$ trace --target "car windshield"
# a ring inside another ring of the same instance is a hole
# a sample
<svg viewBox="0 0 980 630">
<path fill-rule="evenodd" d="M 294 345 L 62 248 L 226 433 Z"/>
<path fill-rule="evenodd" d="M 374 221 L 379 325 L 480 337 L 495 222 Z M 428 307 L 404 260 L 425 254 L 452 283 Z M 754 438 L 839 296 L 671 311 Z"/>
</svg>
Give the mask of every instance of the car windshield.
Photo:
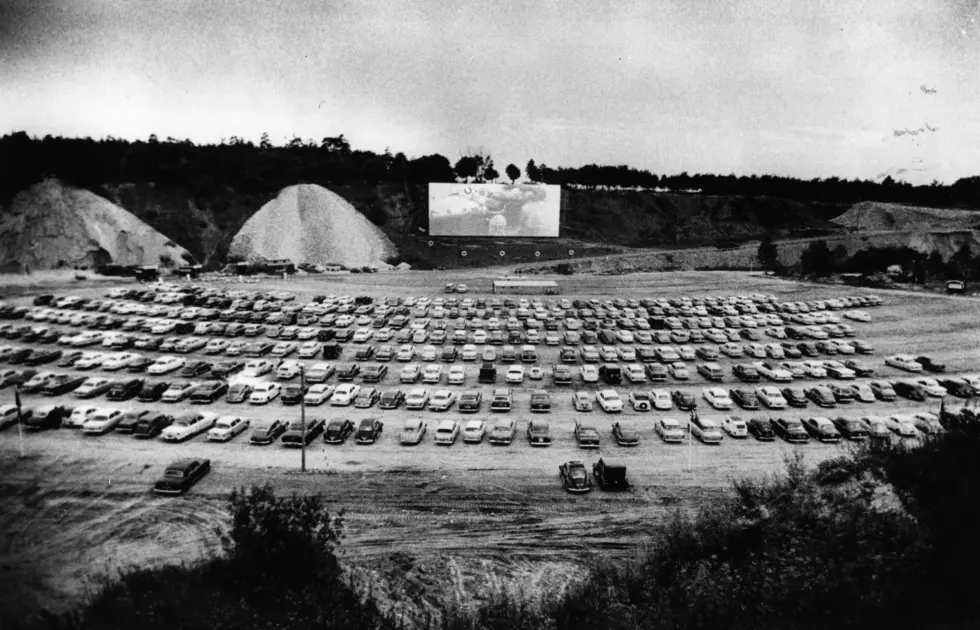
<svg viewBox="0 0 980 630">
<path fill-rule="evenodd" d="M 184 479 L 184 474 L 183 470 L 175 469 L 167 469 L 164 476 L 167 478 L 176 479 Z"/>
</svg>

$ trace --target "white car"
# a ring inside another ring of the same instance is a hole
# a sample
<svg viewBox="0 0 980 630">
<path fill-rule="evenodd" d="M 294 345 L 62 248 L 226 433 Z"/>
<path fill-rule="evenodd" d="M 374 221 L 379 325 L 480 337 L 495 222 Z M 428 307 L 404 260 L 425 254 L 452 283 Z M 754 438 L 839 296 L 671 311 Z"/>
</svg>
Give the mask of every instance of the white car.
<svg viewBox="0 0 980 630">
<path fill-rule="evenodd" d="M 360 328 L 355 331 L 352 340 L 355 343 L 366 343 L 373 335 L 372 329 L 366 328 Z"/>
<path fill-rule="evenodd" d="M 783 368 L 779 365 L 774 363 L 756 362 L 751 365 L 757 369 L 760 375 L 772 381 L 779 382 L 790 382 L 794 379 L 792 372 Z"/>
<path fill-rule="evenodd" d="M 461 357 L 463 361 L 476 361 L 478 354 L 476 346 L 471 344 L 464 345 L 461 353 Z"/>
<path fill-rule="evenodd" d="M 932 435 L 940 433 L 944 431 L 939 419 L 935 414 L 928 412 L 917 412 L 913 414 L 913 421 L 918 429 L 924 433 Z"/>
<path fill-rule="evenodd" d="M 110 356 L 102 364 L 102 369 L 109 371 L 114 371 L 124 369 L 134 362 L 142 358 L 140 354 L 124 352 Z"/>
<path fill-rule="evenodd" d="M 434 440 L 435 444 L 448 445 L 452 445 L 457 439 L 459 432 L 459 423 L 454 419 L 446 419 L 439 422 L 435 431 Z"/>
<path fill-rule="evenodd" d="M 438 356 L 438 352 L 437 348 L 433 345 L 425 345 L 422 349 L 420 357 L 423 362 L 432 362 L 437 360 Z"/>
<path fill-rule="evenodd" d="M 405 344 L 400 346 L 396 355 L 396 360 L 405 362 L 406 361 L 410 361 L 414 358 L 415 354 L 415 350 L 413 345 Z"/>
<path fill-rule="evenodd" d="M 625 362 L 632 361 L 636 361 L 636 352 L 634 348 L 630 346 L 619 346 L 617 349 L 617 355 L 619 360 Z"/>
<path fill-rule="evenodd" d="M 580 367 L 580 372 L 583 382 L 599 382 L 599 371 L 596 365 L 587 364 Z"/>
<path fill-rule="evenodd" d="M 679 421 L 673 418 L 668 417 L 659 419 L 655 425 L 655 430 L 664 442 L 671 443 L 678 443 L 683 442 L 686 436 L 684 431 Z"/>
<path fill-rule="evenodd" d="M 634 363 L 625 366 L 624 372 L 628 381 L 633 384 L 642 383 L 646 383 L 647 381 L 646 375 L 643 366 L 639 364 Z"/>
<path fill-rule="evenodd" d="M 734 438 L 748 438 L 748 431 L 746 422 L 740 416 L 726 416 L 723 420 L 721 424 L 722 429 L 730 436 Z"/>
<path fill-rule="evenodd" d="M 744 348 L 745 355 L 755 358 L 763 359 L 767 357 L 767 352 L 766 347 L 759 343 L 755 342 L 752 342 L 745 345 Z"/>
<path fill-rule="evenodd" d="M 448 411 L 455 403 L 457 399 L 456 395 L 453 391 L 445 389 L 440 390 L 436 390 L 428 402 L 428 409 L 434 411 Z"/>
<path fill-rule="evenodd" d="M 890 430 L 902 437 L 918 437 L 918 432 L 915 423 L 915 418 L 910 414 L 895 414 L 886 417 L 885 422 Z"/>
<path fill-rule="evenodd" d="M 863 382 L 861 383 L 855 383 L 850 385 L 850 387 L 855 393 L 857 400 L 861 402 L 875 402 L 876 399 L 873 391 L 868 384 Z"/>
<path fill-rule="evenodd" d="M 281 384 L 271 382 L 257 384 L 248 398 L 250 404 L 265 404 L 270 402 L 276 398 L 281 394 Z"/>
<path fill-rule="evenodd" d="M 885 364 L 905 371 L 918 373 L 923 371 L 922 365 L 915 360 L 915 358 L 910 355 L 893 355 L 885 359 Z"/>
<path fill-rule="evenodd" d="M 305 403 L 309 405 L 320 405 L 330 399 L 333 394 L 335 386 L 321 383 L 312 386 L 304 396 Z"/>
<path fill-rule="evenodd" d="M 90 419 L 92 415 L 96 413 L 99 409 L 93 406 L 76 406 L 73 410 L 69 417 L 63 421 L 63 427 L 81 428 L 86 421 Z"/>
<path fill-rule="evenodd" d="M 93 397 L 100 392 L 107 390 L 111 383 L 109 379 L 98 377 L 89 377 L 73 392 L 76 398 L 84 398 Z"/>
<path fill-rule="evenodd" d="M 112 430 L 119 422 L 123 416 L 123 411 L 119 409 L 103 408 L 105 409 L 99 409 L 88 418 L 82 425 L 82 431 L 87 434 L 103 434 Z"/>
<path fill-rule="evenodd" d="M 185 361 L 183 358 L 171 356 L 167 355 L 159 358 L 147 368 L 147 374 L 164 374 L 172 372 L 181 368 L 185 365 Z"/>
<path fill-rule="evenodd" d="M 733 403 L 727 392 L 720 388 L 705 388 L 703 391 L 703 397 L 714 409 L 721 410 L 729 410 L 733 407 Z"/>
<path fill-rule="evenodd" d="M 679 361 L 682 359 L 674 348 L 669 346 L 660 346 L 655 350 L 657 358 L 663 363 L 669 363 Z"/>
<path fill-rule="evenodd" d="M 765 345 L 765 352 L 767 357 L 774 359 L 781 359 L 785 358 L 785 352 L 783 347 L 779 344 L 774 343 L 770 343 Z"/>
<path fill-rule="evenodd" d="M 634 410 L 639 411 L 650 411 L 652 407 L 650 395 L 646 392 L 640 391 L 632 391 L 629 395 L 628 399 Z M 573 396 L 573 403 L 575 400 Z"/>
<path fill-rule="evenodd" d="M 98 352 L 86 352 L 74 363 L 73 367 L 80 370 L 91 369 L 100 366 L 110 355 L 106 353 Z"/>
<path fill-rule="evenodd" d="M 622 412 L 624 407 L 623 401 L 617 392 L 611 389 L 601 390 L 596 394 L 596 402 L 606 413 L 615 413 Z"/>
<path fill-rule="evenodd" d="M 521 384 L 524 380 L 524 368 L 520 365 L 510 365 L 507 370 L 505 380 L 507 383 L 514 384 Z"/>
<path fill-rule="evenodd" d="M 210 339 L 202 350 L 203 354 L 217 354 L 225 351 L 231 342 L 226 339 Z"/>
<path fill-rule="evenodd" d="M 300 361 L 292 360 L 285 360 L 276 370 L 276 379 L 281 380 L 288 380 L 299 376 L 301 367 Z"/>
<path fill-rule="evenodd" d="M 174 403 L 182 401 L 186 399 L 198 389 L 199 385 L 189 382 L 173 382 L 167 389 L 160 398 L 160 402 Z"/>
<path fill-rule="evenodd" d="M 858 310 L 854 310 L 852 311 L 846 311 L 843 313 L 843 317 L 856 321 L 865 322 L 870 322 L 871 320 L 870 316 L 867 312 Z"/>
<path fill-rule="evenodd" d="M 237 416 L 232 416 L 221 416 L 216 419 L 214 427 L 209 430 L 207 436 L 207 441 L 227 442 L 247 429 L 250 424 L 250 420 Z"/>
<path fill-rule="evenodd" d="M 421 388 L 413 388 L 407 393 L 405 400 L 405 408 L 418 410 L 424 408 L 428 402 L 430 396 L 428 390 Z"/>
<path fill-rule="evenodd" d="M 454 365 L 450 367 L 448 374 L 448 384 L 455 385 L 463 385 L 465 382 L 465 378 L 466 372 L 464 366 Z"/>
<path fill-rule="evenodd" d="M 813 378 L 825 378 L 827 375 L 826 369 L 821 361 L 815 360 L 805 360 L 800 365 L 806 375 Z"/>
<path fill-rule="evenodd" d="M 756 389 L 756 394 L 761 404 L 770 409 L 785 409 L 787 406 L 787 401 L 778 388 L 773 386 L 764 386 Z"/>
<path fill-rule="evenodd" d="M 442 366 L 439 364 L 430 364 L 424 367 L 422 375 L 422 383 L 437 384 L 440 382 L 442 375 Z"/>
<path fill-rule="evenodd" d="M 696 359 L 696 352 L 693 347 L 688 345 L 680 346 L 676 349 L 677 353 L 682 360 L 688 361 L 692 361 Z"/>
<path fill-rule="evenodd" d="M 258 377 L 271 372 L 273 365 L 270 361 L 258 359 L 247 362 L 241 374 L 246 377 Z"/>
<path fill-rule="evenodd" d="M 917 384 L 920 385 L 928 396 L 935 397 L 942 397 L 948 394 L 948 391 L 933 378 L 920 378 L 913 381 Z"/>
<path fill-rule="evenodd" d="M 690 378 L 690 372 L 688 366 L 684 363 L 678 362 L 668 364 L 667 369 L 668 373 L 674 378 L 678 380 L 686 380 Z"/>
<path fill-rule="evenodd" d="M 360 385 L 349 383 L 343 383 L 336 387 L 330 399 L 330 406 L 350 406 L 357 397 L 361 390 Z"/>
<path fill-rule="evenodd" d="M 463 439 L 464 443 L 480 443 L 484 439 L 486 432 L 486 421 L 479 419 L 472 419 L 468 421 L 463 430 Z"/>
<path fill-rule="evenodd" d="M 659 410 L 670 410 L 673 406 L 673 402 L 669 391 L 665 389 L 654 389 L 650 391 L 650 398 L 654 409 Z"/>
<path fill-rule="evenodd" d="M 320 353 L 322 348 L 320 343 L 315 341 L 308 341 L 300 345 L 297 353 L 300 358 L 316 358 Z"/>
<path fill-rule="evenodd" d="M 177 416 L 172 424 L 162 430 L 160 436 L 161 440 L 171 442 L 180 442 L 212 428 L 216 422 L 217 414 L 208 412 L 188 412 Z"/>
<path fill-rule="evenodd" d="M 827 342 L 828 346 L 834 349 L 837 353 L 845 355 L 852 355 L 856 353 L 855 347 L 848 343 L 836 339 L 832 339 Z"/>
</svg>

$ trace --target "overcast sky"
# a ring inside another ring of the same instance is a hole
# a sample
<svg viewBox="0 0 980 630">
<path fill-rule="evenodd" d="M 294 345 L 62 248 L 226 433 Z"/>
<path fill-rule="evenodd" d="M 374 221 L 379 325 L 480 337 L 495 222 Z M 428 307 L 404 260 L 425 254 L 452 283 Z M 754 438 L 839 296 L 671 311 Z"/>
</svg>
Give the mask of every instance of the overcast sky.
<svg viewBox="0 0 980 630">
<path fill-rule="evenodd" d="M 145 138 L 151 133 L 208 142 L 237 135 L 257 141 L 264 130 L 279 144 L 296 134 L 304 139 L 344 133 L 355 148 L 400 151 L 411 157 L 438 151 L 454 161 L 471 148 L 490 151 L 500 172 L 509 161 L 522 166 L 531 158 L 549 165 L 626 164 L 658 173 L 701 172 L 874 178 L 889 171 L 913 182 L 948 181 L 980 171 L 980 0 L 655 0 L 417 1 L 246 0 L 0 0 L 0 130 L 75 136 Z"/>
</svg>

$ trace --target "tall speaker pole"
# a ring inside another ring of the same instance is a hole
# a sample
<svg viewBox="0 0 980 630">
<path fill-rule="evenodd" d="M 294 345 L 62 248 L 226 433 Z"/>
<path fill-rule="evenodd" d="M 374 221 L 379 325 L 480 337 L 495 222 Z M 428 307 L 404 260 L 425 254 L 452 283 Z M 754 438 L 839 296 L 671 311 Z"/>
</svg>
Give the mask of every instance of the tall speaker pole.
<svg viewBox="0 0 980 630">
<path fill-rule="evenodd" d="M 305 366 L 301 363 L 300 368 L 301 406 L 301 429 L 302 433 L 301 450 L 301 471 L 306 472 L 306 432 L 305 409 Z"/>
</svg>

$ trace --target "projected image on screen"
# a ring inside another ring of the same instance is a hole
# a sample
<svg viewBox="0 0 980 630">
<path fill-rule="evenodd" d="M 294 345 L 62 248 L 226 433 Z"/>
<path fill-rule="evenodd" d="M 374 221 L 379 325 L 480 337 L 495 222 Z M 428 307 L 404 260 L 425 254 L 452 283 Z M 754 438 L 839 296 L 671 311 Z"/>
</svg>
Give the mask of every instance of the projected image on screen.
<svg viewBox="0 0 980 630">
<path fill-rule="evenodd" d="M 560 186 L 533 184 L 510 185 L 506 184 L 446 184 L 430 183 L 429 188 L 429 234 L 436 236 L 554 237 L 559 235 L 560 202 Z"/>
</svg>

